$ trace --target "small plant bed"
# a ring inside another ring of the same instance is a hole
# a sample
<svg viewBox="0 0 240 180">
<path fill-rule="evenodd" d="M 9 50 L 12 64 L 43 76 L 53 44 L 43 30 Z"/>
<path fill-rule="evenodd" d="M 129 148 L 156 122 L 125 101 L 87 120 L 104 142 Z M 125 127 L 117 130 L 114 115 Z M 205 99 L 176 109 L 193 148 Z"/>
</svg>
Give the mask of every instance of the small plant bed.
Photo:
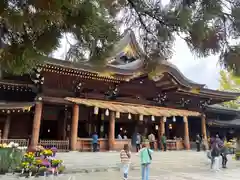
<svg viewBox="0 0 240 180">
<path fill-rule="evenodd" d="M 240 160 L 240 151 L 237 151 L 235 154 L 235 158 L 236 160 Z"/>
<path fill-rule="evenodd" d="M 19 144 L 12 142 L 8 143 L 10 144 L 0 144 L 0 174 L 4 174 L 10 172 L 14 172 L 15 168 L 20 164 L 24 153 L 26 151 L 27 147 L 20 147 Z"/>
<path fill-rule="evenodd" d="M 57 148 L 45 149 L 41 147 L 36 147 L 38 148 L 34 151 L 35 150 L 30 150 L 24 154 L 22 161 L 19 167 L 17 167 L 15 172 L 20 173 L 21 176 L 29 177 L 32 176 L 40 176 L 57 175 L 63 172 L 65 168 L 65 167 L 62 160 L 56 159 Z"/>
</svg>

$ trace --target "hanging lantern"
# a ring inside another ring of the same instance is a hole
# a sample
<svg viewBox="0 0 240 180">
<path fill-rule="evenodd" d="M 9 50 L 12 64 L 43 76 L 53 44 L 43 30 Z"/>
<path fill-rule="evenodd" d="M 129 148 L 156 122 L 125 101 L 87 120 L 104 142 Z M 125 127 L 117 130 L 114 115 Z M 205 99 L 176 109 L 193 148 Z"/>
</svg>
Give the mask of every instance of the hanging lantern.
<svg viewBox="0 0 240 180">
<path fill-rule="evenodd" d="M 177 117 L 173 116 L 173 122 L 176 122 L 176 118 Z"/>
<path fill-rule="evenodd" d="M 99 108 L 95 106 L 94 109 L 94 114 L 97 115 L 99 111 Z"/>
<path fill-rule="evenodd" d="M 165 123 L 167 119 L 166 117 L 163 117 L 163 122 Z"/>
<path fill-rule="evenodd" d="M 107 116 L 109 116 L 109 111 L 110 110 L 106 109 L 105 114 Z"/>
<path fill-rule="evenodd" d="M 151 119 L 153 121 L 155 121 L 155 118 L 152 114 Z"/>
<path fill-rule="evenodd" d="M 102 122 L 103 121 L 105 117 L 105 116 L 102 112 L 101 117 Z"/>
<path fill-rule="evenodd" d="M 100 132 L 104 132 L 104 127 L 103 124 L 100 128 Z"/>
<path fill-rule="evenodd" d="M 142 121 L 143 121 L 143 115 L 140 114 L 139 116 L 139 120 Z"/>
<path fill-rule="evenodd" d="M 116 118 L 120 118 L 120 112 L 116 112 L 115 118 L 116 116 Z"/>
<path fill-rule="evenodd" d="M 132 118 L 130 112 L 128 115 L 128 119 L 131 119 Z"/>
<path fill-rule="evenodd" d="M 158 128 L 158 125 L 155 125 L 155 129 L 158 130 L 159 126 Z"/>
</svg>

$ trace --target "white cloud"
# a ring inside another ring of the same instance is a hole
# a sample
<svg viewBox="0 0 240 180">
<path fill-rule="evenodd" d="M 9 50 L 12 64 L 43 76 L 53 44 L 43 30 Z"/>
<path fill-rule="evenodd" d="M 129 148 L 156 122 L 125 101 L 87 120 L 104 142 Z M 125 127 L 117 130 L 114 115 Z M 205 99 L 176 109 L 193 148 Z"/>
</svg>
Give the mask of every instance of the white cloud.
<svg viewBox="0 0 240 180">
<path fill-rule="evenodd" d="M 171 62 L 178 67 L 181 72 L 188 78 L 198 83 L 202 84 L 206 84 L 208 88 L 214 89 L 218 89 L 219 85 L 219 76 L 220 66 L 218 62 L 218 56 L 210 56 L 206 58 L 202 58 L 200 59 L 195 57 L 190 51 L 190 50 L 184 40 L 183 40 L 179 37 L 177 37 L 174 49 L 174 54 L 171 60 L 169 61 Z"/>
</svg>

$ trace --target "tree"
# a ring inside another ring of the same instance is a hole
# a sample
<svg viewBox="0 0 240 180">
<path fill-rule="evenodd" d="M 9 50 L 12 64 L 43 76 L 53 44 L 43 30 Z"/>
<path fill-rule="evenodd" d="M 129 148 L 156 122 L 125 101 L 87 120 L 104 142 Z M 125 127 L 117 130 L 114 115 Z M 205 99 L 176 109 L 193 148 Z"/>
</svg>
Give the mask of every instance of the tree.
<svg viewBox="0 0 240 180">
<path fill-rule="evenodd" d="M 147 1 L 143 0 L 121 0 L 126 3 L 124 10 L 124 15 L 123 19 L 126 19 L 125 23 L 130 27 L 137 26 L 139 31 L 142 42 L 144 44 L 145 50 L 152 60 L 161 59 L 163 60 L 171 57 L 172 51 L 172 47 L 176 36 L 179 36 L 184 39 L 193 53 L 199 57 L 205 57 L 211 55 L 219 55 L 220 61 L 225 68 L 233 70 L 234 73 L 240 74 L 240 61 L 238 61 L 240 53 L 240 47 L 238 43 L 233 44 L 232 41 L 238 39 L 240 31 L 240 0 L 170 0 L 170 4 L 164 5 L 162 0 L 151 0 Z"/>
<path fill-rule="evenodd" d="M 0 30 L 1 44 L 0 59 L 1 65 L 4 69 L 6 71 L 18 74 L 25 73 L 32 68 L 43 59 L 42 56 L 48 56 L 53 51 L 59 47 L 60 40 L 65 33 L 71 33 L 76 41 L 78 42 L 78 52 L 75 52 L 75 56 L 81 59 L 85 57 L 85 53 L 88 49 L 91 54 L 90 58 L 96 60 L 102 59 L 101 57 L 106 56 L 114 43 L 118 34 L 113 21 L 107 10 L 102 2 L 97 0 L 14 0 L 0 0 Z"/>
<path fill-rule="evenodd" d="M 224 70 L 221 70 L 220 73 L 220 90 L 234 92 L 240 92 L 240 78 L 234 75 L 233 72 L 228 72 Z M 240 96 L 237 100 L 229 101 L 230 102 L 225 102 L 224 105 L 225 106 L 229 108 L 238 109 L 240 108 Z"/>
<path fill-rule="evenodd" d="M 152 68 L 160 60 L 165 60 L 171 57 L 175 37 L 179 36 L 185 40 L 192 51 L 196 56 L 205 57 L 214 54 L 219 55 L 220 61 L 225 68 L 233 70 L 234 73 L 240 74 L 240 61 L 238 61 L 240 53 L 240 47 L 238 43 L 233 44 L 231 40 L 237 40 L 240 33 L 240 0 L 170 0 L 169 4 L 164 5 L 162 0 L 73 0 L 2 0 L 0 3 L 1 31 L 0 35 L 5 41 L 1 56 L 2 65 L 9 70 L 14 69 L 14 72 L 22 72 L 32 66 L 37 62 L 39 56 L 47 55 L 59 45 L 59 40 L 64 33 L 72 33 L 76 39 L 76 43 L 72 45 L 68 54 L 68 59 L 72 60 L 87 59 L 91 61 L 100 60 L 107 56 L 118 36 L 118 30 L 117 25 L 122 24 L 128 28 L 133 28 L 139 31 L 140 40 L 146 53 L 146 66 Z"/>
</svg>

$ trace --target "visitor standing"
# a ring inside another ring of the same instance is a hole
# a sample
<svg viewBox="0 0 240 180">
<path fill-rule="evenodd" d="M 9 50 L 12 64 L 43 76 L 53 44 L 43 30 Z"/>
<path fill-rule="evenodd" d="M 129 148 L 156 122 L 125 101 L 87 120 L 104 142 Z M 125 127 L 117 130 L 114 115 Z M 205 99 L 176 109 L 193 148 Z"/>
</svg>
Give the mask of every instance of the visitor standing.
<svg viewBox="0 0 240 180">
<path fill-rule="evenodd" d="M 149 167 L 151 163 L 152 159 L 152 156 L 153 150 L 149 149 L 146 145 L 146 143 L 145 141 L 142 145 L 142 149 L 138 152 L 140 153 L 141 167 L 142 173 L 141 171 L 142 179 L 143 180 L 149 180 Z"/>
<path fill-rule="evenodd" d="M 124 144 L 124 147 L 122 151 L 121 149 L 120 155 L 121 163 L 122 163 L 123 179 L 126 180 L 128 179 L 129 165 L 130 167 L 131 153 L 129 147 L 129 145 L 128 144 Z"/>
<path fill-rule="evenodd" d="M 220 164 L 219 159 L 221 151 L 221 147 L 223 144 L 221 140 L 217 134 L 215 139 L 212 139 L 211 152 L 211 168 L 212 170 L 214 165 L 215 166 L 215 170 L 218 171 L 220 170 L 219 167 Z"/>
<path fill-rule="evenodd" d="M 140 148 L 141 140 L 141 135 L 138 133 L 137 132 L 136 139 L 136 152 L 138 152 L 139 151 L 141 147 Z"/>
<path fill-rule="evenodd" d="M 227 165 L 227 160 L 228 162 L 227 155 L 228 153 L 227 142 L 224 142 L 224 145 L 222 149 L 221 147 L 221 154 L 220 154 L 222 157 L 222 168 L 228 168 L 226 167 Z"/>
<path fill-rule="evenodd" d="M 118 140 L 122 140 L 123 139 L 120 133 L 119 133 L 117 137 Z"/>
<path fill-rule="evenodd" d="M 151 134 L 149 134 L 148 138 L 150 147 L 153 151 L 154 150 L 155 136 L 152 132 Z"/>
<path fill-rule="evenodd" d="M 200 149 L 202 140 L 199 134 L 197 134 L 196 139 L 197 152 L 200 152 Z"/>
<path fill-rule="evenodd" d="M 93 132 L 92 139 L 93 152 L 97 152 L 98 146 L 98 136 L 96 132 L 94 134 Z"/>
<path fill-rule="evenodd" d="M 166 137 L 164 133 L 161 137 L 161 143 L 163 147 L 163 150 L 166 151 L 167 150 Z"/>
</svg>

